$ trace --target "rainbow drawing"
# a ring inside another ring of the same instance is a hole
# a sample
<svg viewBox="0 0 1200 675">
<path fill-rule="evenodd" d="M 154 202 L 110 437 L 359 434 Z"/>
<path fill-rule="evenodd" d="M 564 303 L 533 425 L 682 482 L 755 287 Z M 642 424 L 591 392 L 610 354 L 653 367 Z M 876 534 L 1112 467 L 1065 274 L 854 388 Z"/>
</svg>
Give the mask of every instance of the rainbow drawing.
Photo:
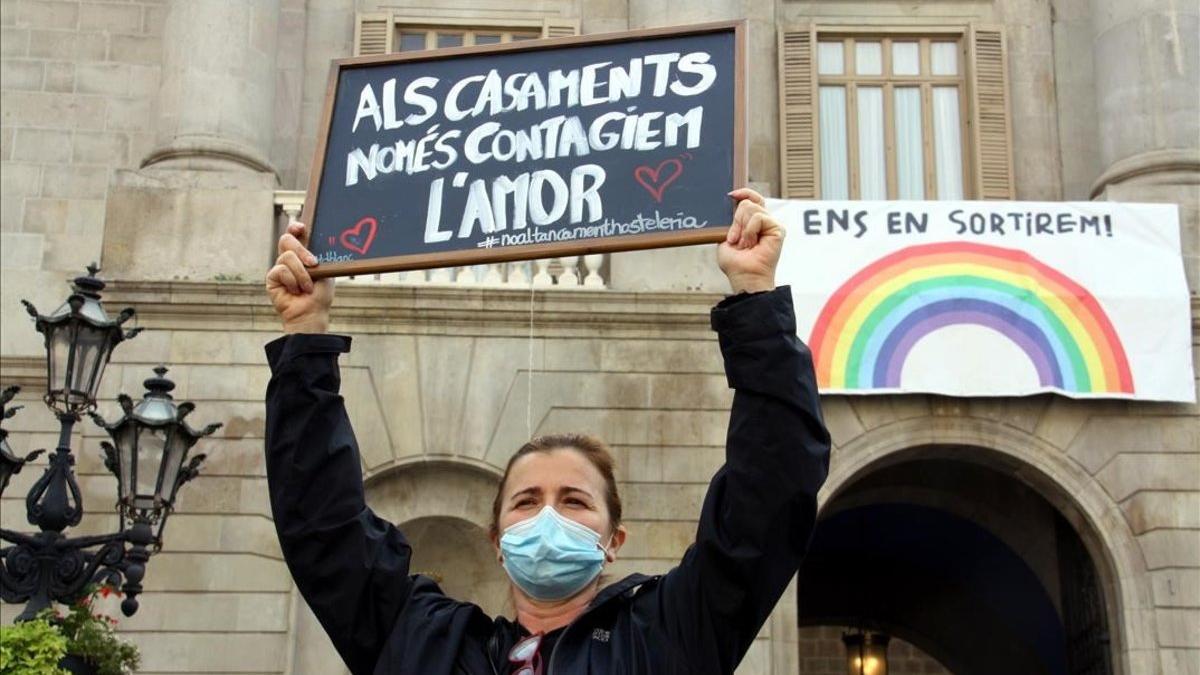
<svg viewBox="0 0 1200 675">
<path fill-rule="evenodd" d="M 1124 348 L 1109 319 L 1092 294 L 1066 276 L 1023 251 L 969 242 L 944 242 L 906 247 L 868 265 L 839 287 L 824 306 L 809 337 L 820 388 L 839 390 L 899 388 L 904 361 L 919 340 L 940 328 L 951 325 L 972 324 L 989 328 L 1011 339 L 1032 360 L 1042 386 L 1075 393 L 1134 393 L 1133 381 Z"/>
</svg>

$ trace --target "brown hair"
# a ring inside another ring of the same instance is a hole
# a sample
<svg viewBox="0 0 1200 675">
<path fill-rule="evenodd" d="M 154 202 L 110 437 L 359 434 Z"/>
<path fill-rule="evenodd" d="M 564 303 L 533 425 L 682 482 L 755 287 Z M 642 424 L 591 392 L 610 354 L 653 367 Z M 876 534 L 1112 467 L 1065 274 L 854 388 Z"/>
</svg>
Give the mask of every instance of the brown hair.
<svg viewBox="0 0 1200 675">
<path fill-rule="evenodd" d="M 612 454 L 606 443 L 593 436 L 581 434 L 555 434 L 537 437 L 526 443 L 511 457 L 507 464 L 493 503 L 490 532 L 493 538 L 499 536 L 499 519 L 505 487 L 512 468 L 518 459 L 526 455 L 537 452 L 546 453 L 560 449 L 568 449 L 578 451 L 598 470 L 605 482 L 605 492 L 604 497 L 611 519 L 611 528 L 615 530 L 621 523 L 622 508 L 613 471 L 614 461 Z"/>
</svg>

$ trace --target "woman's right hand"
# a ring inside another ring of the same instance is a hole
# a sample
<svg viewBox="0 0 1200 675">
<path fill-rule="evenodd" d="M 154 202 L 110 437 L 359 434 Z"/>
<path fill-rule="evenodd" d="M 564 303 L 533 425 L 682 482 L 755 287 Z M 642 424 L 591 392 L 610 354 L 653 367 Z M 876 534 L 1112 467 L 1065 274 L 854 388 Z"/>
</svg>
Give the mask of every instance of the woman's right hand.
<svg viewBox="0 0 1200 675">
<path fill-rule="evenodd" d="M 279 240 L 277 262 L 268 272 L 266 278 L 266 290 L 275 310 L 282 320 L 284 333 L 323 333 L 327 331 L 329 319 L 329 311 L 333 298 L 333 278 L 313 280 L 307 269 L 317 265 L 317 259 L 301 243 L 306 225 L 293 221 Z"/>
</svg>

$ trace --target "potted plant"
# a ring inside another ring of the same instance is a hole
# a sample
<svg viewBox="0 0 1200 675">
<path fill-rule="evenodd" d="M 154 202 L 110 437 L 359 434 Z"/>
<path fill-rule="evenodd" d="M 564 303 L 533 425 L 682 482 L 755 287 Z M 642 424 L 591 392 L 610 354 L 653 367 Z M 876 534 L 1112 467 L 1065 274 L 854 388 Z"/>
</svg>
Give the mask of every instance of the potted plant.
<svg viewBox="0 0 1200 675">
<path fill-rule="evenodd" d="M 106 585 L 89 587 L 87 594 L 69 607 L 65 615 L 47 608 L 36 620 L 1 628 L 3 649 L 0 653 L 0 675 L 12 673 L 35 673 L 39 675 L 129 675 L 138 667 L 140 656 L 137 647 L 118 638 L 115 629 L 117 620 L 97 608 L 97 599 L 121 594 Z"/>
<path fill-rule="evenodd" d="M 66 654 L 67 642 L 62 633 L 45 618 L 38 619 L 12 625 L 0 626 L 0 674 L 61 675 L 59 664 Z"/>
<path fill-rule="evenodd" d="M 87 595 L 69 607 L 68 612 L 57 621 L 58 625 L 67 641 L 67 657 L 60 665 L 74 675 L 129 675 L 139 666 L 140 656 L 135 646 L 118 638 L 115 629 L 117 620 L 97 608 L 97 599 L 123 595 L 108 585 L 90 587 Z"/>
</svg>

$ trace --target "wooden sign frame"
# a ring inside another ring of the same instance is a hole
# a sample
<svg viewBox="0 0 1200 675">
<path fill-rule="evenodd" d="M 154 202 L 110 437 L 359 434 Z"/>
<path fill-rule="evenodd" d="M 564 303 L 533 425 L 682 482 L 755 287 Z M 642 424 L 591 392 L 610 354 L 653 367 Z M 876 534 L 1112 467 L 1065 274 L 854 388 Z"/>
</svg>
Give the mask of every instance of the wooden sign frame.
<svg viewBox="0 0 1200 675">
<path fill-rule="evenodd" d="M 301 221 L 309 224 L 316 211 L 318 192 L 323 173 L 339 78 L 344 69 L 410 61 L 433 61 L 471 55 L 542 51 L 556 48 L 628 42 L 660 37 L 679 37 L 732 31 L 734 35 L 733 188 L 744 186 L 747 181 L 748 158 L 746 140 L 747 71 L 746 52 L 747 21 L 743 19 L 672 27 L 645 29 L 591 35 L 529 40 L 492 45 L 470 46 L 338 59 L 331 63 L 320 129 Z M 563 256 L 670 247 L 721 242 L 726 235 L 728 227 L 709 227 L 701 230 L 627 235 L 572 241 L 392 256 L 336 263 L 324 263 L 309 271 L 314 278 L 480 264 Z M 304 244 L 308 246 L 309 226 Z"/>
</svg>

